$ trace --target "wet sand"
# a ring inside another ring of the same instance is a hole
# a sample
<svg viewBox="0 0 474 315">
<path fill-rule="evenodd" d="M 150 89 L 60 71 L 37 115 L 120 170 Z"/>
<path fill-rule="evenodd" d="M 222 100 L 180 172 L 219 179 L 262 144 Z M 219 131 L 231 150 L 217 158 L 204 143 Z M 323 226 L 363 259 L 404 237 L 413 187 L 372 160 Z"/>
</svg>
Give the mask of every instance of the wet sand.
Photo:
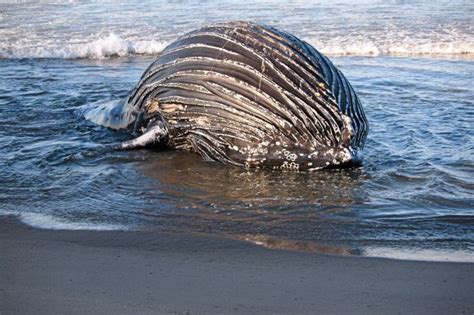
<svg viewBox="0 0 474 315">
<path fill-rule="evenodd" d="M 472 314 L 474 310 L 474 264 L 405 261 L 375 258 L 330 255 L 267 249 L 244 242 L 209 237 L 151 232 L 87 231 L 61 231 L 33 229 L 18 223 L 15 218 L 0 218 L 0 314 L 7 314 L 265 314 L 464 314 Z"/>
</svg>

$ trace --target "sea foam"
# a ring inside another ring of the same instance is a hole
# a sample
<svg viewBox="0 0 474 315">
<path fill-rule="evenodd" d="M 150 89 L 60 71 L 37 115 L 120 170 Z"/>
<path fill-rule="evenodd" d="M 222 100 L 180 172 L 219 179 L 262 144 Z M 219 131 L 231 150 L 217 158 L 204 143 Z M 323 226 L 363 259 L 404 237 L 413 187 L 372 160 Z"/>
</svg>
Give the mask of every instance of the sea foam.
<svg viewBox="0 0 474 315">
<path fill-rule="evenodd" d="M 300 37 L 328 56 L 335 55 L 375 56 L 386 55 L 403 55 L 407 56 L 426 55 L 460 55 L 469 56 L 474 55 L 474 40 L 466 36 L 445 36 L 441 38 L 435 34 L 426 38 L 403 36 L 393 34 L 384 38 L 380 38 L 363 34 L 348 34 L 331 37 L 310 35 Z M 165 48 L 169 41 L 157 39 L 151 39 L 151 34 L 146 34 L 141 38 L 129 38 L 112 32 L 105 36 L 95 36 L 84 39 L 75 39 L 63 44 L 57 41 L 45 40 L 39 44 L 28 41 L 11 44 L 0 43 L 0 58 L 7 59 L 40 58 L 73 59 L 103 59 L 113 57 L 118 57 L 138 55 L 157 55 Z"/>
<path fill-rule="evenodd" d="M 111 33 L 106 36 L 79 43 L 72 43 L 61 45 L 57 43 L 47 41 L 39 45 L 29 44 L 16 44 L 9 47 L 0 47 L 0 58 L 9 59 L 36 58 L 76 59 L 82 58 L 85 59 L 102 59 L 110 57 L 118 57 L 134 55 L 152 55 L 160 53 L 166 45 L 166 42 L 162 41 L 142 39 L 125 39 L 115 33 Z"/>
<path fill-rule="evenodd" d="M 20 212 L 12 211 L 0 210 L 0 215 L 7 216 L 14 216 L 18 217 L 21 222 L 32 227 L 41 229 L 60 230 L 88 230 L 101 231 L 124 230 L 130 230 L 124 226 L 115 224 L 98 223 L 88 222 L 74 222 L 61 218 L 45 214 L 30 212 Z"/>
<path fill-rule="evenodd" d="M 124 129 L 131 123 L 133 119 L 133 115 L 132 108 L 129 108 L 125 99 L 120 100 L 98 101 L 93 103 L 87 104 L 78 108 L 78 113 L 84 116 L 86 119 L 91 121 L 96 124 L 106 127 L 114 129 Z"/>
<path fill-rule="evenodd" d="M 425 55 L 432 56 L 443 55 L 448 56 L 465 55 L 463 56 L 474 55 L 474 40 L 459 38 L 451 38 L 439 41 L 433 39 L 401 38 L 389 40 L 379 40 L 368 37 L 361 37 L 345 36 L 327 40 L 323 40 L 315 38 L 311 38 L 306 40 L 311 44 L 326 55 L 345 55 L 374 56 L 387 55 L 410 56 L 418 56 Z"/>
</svg>

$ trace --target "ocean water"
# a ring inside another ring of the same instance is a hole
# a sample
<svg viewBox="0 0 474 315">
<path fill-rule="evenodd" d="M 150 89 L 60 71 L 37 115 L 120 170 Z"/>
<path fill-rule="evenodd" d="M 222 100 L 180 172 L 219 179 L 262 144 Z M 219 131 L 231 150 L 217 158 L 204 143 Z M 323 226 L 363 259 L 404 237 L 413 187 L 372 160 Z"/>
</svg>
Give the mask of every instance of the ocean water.
<svg viewBox="0 0 474 315">
<path fill-rule="evenodd" d="M 125 4 L 68 2 L 49 4 L 24 2 L 0 3 L 0 196 L 0 215 L 17 215 L 22 221 L 35 227 L 56 229 L 133 230 L 151 230 L 207 234 L 247 240 L 267 247 L 322 251 L 332 253 L 435 260 L 474 261 L 474 4 L 470 1 L 413 1 L 409 0 L 313 1 L 180 1 L 176 0 L 150 3 L 132 2 Z M 169 42 L 186 32 L 214 22 L 237 19 L 262 22 L 293 33 L 325 53 L 348 77 L 362 101 L 370 126 L 362 168 L 297 173 L 263 170 L 249 170 L 203 161 L 199 156 L 185 152 L 144 150 L 120 152 L 107 149 L 106 145 L 130 139 L 128 132 L 97 126 L 84 116 L 92 109 L 113 104 L 126 97 L 146 68 Z"/>
</svg>

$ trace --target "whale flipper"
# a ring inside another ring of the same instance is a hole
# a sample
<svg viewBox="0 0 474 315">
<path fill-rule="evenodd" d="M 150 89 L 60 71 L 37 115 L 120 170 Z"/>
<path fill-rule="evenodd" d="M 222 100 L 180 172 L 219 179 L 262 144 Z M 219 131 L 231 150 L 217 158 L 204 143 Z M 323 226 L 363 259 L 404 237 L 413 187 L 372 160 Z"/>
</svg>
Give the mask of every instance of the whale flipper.
<svg viewBox="0 0 474 315">
<path fill-rule="evenodd" d="M 166 145 L 168 141 L 169 137 L 169 132 L 165 122 L 161 120 L 151 122 L 148 127 L 144 133 L 138 137 L 134 139 L 120 143 L 116 148 L 120 150 L 130 150 L 143 148 L 148 147 L 157 147 Z"/>
</svg>

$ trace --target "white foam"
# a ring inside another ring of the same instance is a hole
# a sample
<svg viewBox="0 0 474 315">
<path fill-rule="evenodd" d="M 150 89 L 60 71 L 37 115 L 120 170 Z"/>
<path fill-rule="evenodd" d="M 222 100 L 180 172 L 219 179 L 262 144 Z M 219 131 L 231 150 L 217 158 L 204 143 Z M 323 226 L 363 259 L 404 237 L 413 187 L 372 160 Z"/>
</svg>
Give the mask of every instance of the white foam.
<svg viewBox="0 0 474 315">
<path fill-rule="evenodd" d="M 474 55 L 474 31 L 471 14 L 465 0 L 426 0 L 414 1 L 376 0 L 306 1 L 302 0 L 286 2 L 284 6 L 279 0 L 256 1 L 251 7 L 242 1 L 230 0 L 224 6 L 231 6 L 234 10 L 223 10 L 222 5 L 198 2 L 180 6 L 173 2 L 152 3 L 116 2 L 79 3 L 74 2 L 67 5 L 49 5 L 41 3 L 35 5 L 29 2 L 18 1 L 0 5 L 0 58 L 85 58 L 100 59 L 115 56 L 126 56 L 138 54 L 154 55 L 160 53 L 167 43 L 176 39 L 182 34 L 216 22 L 239 19 L 265 23 L 294 34 L 301 39 L 311 42 L 319 50 L 329 55 Z"/>
<path fill-rule="evenodd" d="M 385 35 L 373 33 L 369 34 L 363 33 L 338 35 L 330 36 L 324 33 L 314 34 L 302 34 L 301 38 L 311 44 L 320 51 L 328 55 L 350 55 L 369 56 L 392 55 L 459 55 L 470 56 L 474 55 L 474 38 L 465 34 L 445 34 L 441 36 L 439 33 L 435 32 L 424 37 L 420 35 L 410 36 L 403 33 L 390 33 Z M 45 39 L 40 43 L 35 43 L 29 40 L 6 43 L 0 43 L 0 58 L 10 59 L 37 58 L 78 59 L 82 58 L 93 59 L 104 59 L 110 57 L 140 55 L 158 55 L 166 46 L 168 42 L 160 39 L 153 39 L 153 34 L 143 34 L 143 37 L 126 38 L 113 32 L 105 36 L 93 36 L 86 38 L 70 39 L 68 43 Z"/>
<path fill-rule="evenodd" d="M 105 37 L 101 37 L 94 39 L 86 39 L 87 41 L 79 43 L 71 43 L 62 45 L 59 43 L 45 41 L 39 45 L 34 45 L 27 43 L 19 43 L 7 48 L 0 47 L 0 58 L 12 59 L 27 58 L 46 58 L 69 59 L 85 58 L 92 59 L 102 59 L 115 56 L 146 55 L 152 55 L 159 54 L 167 44 L 163 41 L 140 39 L 125 39 L 115 33 L 111 33 Z"/>
<path fill-rule="evenodd" d="M 100 101 L 85 105 L 80 107 L 79 111 L 86 119 L 91 121 L 96 124 L 106 127 L 114 129 L 124 129 L 130 124 L 133 119 L 132 114 L 132 108 L 128 107 L 126 102 L 123 99 L 118 101 Z"/>
<path fill-rule="evenodd" d="M 427 261 L 448 262 L 474 262 L 474 251 L 470 250 L 453 250 L 431 249 L 409 249 L 403 248 L 401 249 L 385 247 L 368 247 L 363 249 L 364 256 L 396 259 L 405 260 Z"/>
<path fill-rule="evenodd" d="M 414 55 L 428 55 L 432 56 L 441 55 L 474 55 L 474 41 L 466 39 L 452 39 L 438 42 L 429 40 L 424 40 L 413 38 L 399 38 L 395 40 L 385 41 L 371 38 L 344 36 L 324 41 L 319 39 L 311 38 L 307 41 L 319 50 L 326 55 L 345 55 L 368 56 L 393 55 L 409 56 Z"/>
<path fill-rule="evenodd" d="M 120 225 L 100 223 L 84 222 L 72 222 L 62 218 L 56 217 L 50 215 L 30 212 L 19 212 L 3 210 L 0 210 L 0 215 L 8 216 L 10 215 L 17 216 L 20 220 L 23 223 L 33 227 L 42 229 L 59 230 L 89 230 L 100 231 L 123 230 L 128 230 L 125 226 Z"/>
</svg>

